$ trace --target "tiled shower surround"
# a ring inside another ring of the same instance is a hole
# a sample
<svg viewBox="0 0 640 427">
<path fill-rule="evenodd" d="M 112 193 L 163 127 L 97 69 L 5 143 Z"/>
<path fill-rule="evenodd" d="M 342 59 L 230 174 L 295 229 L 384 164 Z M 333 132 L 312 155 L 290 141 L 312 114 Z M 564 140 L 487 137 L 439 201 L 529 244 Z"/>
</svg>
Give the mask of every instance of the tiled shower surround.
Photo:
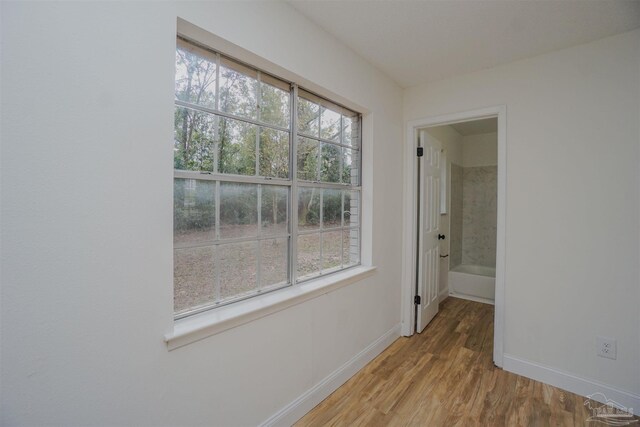
<svg viewBox="0 0 640 427">
<path fill-rule="evenodd" d="M 450 256 L 451 268 L 462 264 L 462 249 L 463 227 L 463 168 L 457 164 L 451 163 L 451 190 L 450 195 L 451 199 L 450 214 Z"/>
<path fill-rule="evenodd" d="M 497 166 L 469 167 L 463 168 L 452 163 L 451 174 L 451 258 L 452 267 L 463 264 L 495 267 L 496 249 L 497 203 Z"/>
</svg>

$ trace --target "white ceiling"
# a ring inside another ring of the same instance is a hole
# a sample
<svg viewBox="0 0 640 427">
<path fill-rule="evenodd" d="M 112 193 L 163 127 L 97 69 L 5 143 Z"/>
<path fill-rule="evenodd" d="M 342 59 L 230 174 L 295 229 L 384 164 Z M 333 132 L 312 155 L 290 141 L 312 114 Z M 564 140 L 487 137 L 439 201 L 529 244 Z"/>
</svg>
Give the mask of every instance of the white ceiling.
<svg viewBox="0 0 640 427">
<path fill-rule="evenodd" d="M 497 118 L 491 118 L 489 119 L 484 119 L 458 123 L 453 124 L 449 125 L 456 130 L 460 134 L 464 136 L 489 133 L 493 132 L 497 132 Z"/>
<path fill-rule="evenodd" d="M 309 0 L 287 0 L 293 7 L 333 35 L 381 70 L 403 87 L 408 87 L 482 69 L 587 42 L 640 27 L 640 0 L 455 0 L 435 1 L 431 0 L 341 1 Z"/>
</svg>

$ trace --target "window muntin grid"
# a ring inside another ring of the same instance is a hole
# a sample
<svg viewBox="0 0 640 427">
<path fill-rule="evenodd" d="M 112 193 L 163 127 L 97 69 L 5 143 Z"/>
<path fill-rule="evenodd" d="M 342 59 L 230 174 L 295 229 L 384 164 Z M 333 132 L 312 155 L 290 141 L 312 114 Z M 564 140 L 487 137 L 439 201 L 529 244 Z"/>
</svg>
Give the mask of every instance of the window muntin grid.
<svg viewBox="0 0 640 427">
<path fill-rule="evenodd" d="M 360 116 L 354 112 L 256 69 L 179 38 L 176 53 L 176 99 L 174 161 L 174 308 L 176 319 L 357 265 L 360 261 Z M 306 211 L 301 227 L 298 220 L 301 195 L 308 193 L 318 200 L 307 200 L 317 212 L 315 221 Z M 302 123 L 301 108 L 316 109 L 312 125 Z M 305 167 L 304 149 L 311 148 L 305 159 L 313 165 L 305 176 L 300 176 L 299 169 Z M 310 263 L 318 268 L 307 271 L 304 266 Z M 205 69 L 188 69 L 194 64 Z"/>
</svg>

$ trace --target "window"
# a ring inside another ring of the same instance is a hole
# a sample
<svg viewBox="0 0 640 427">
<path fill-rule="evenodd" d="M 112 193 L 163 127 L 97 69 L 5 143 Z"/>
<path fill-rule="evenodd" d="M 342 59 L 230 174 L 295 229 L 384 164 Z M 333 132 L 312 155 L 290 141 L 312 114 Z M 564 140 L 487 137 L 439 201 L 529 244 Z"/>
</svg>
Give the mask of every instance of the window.
<svg viewBox="0 0 640 427">
<path fill-rule="evenodd" d="M 176 319 L 358 265 L 360 261 L 360 116 L 356 113 L 277 78 L 179 38 L 176 53 L 174 136 L 174 310 Z"/>
</svg>

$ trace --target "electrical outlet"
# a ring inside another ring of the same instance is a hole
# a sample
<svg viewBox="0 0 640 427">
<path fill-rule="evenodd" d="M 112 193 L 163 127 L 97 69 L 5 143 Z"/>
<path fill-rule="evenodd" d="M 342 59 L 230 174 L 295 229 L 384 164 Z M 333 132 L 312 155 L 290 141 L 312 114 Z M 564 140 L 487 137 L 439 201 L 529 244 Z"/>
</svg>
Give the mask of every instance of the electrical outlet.
<svg viewBox="0 0 640 427">
<path fill-rule="evenodd" d="M 616 339 L 598 336 L 597 335 L 596 340 L 598 356 L 615 360 L 617 356 L 617 350 Z"/>
</svg>

